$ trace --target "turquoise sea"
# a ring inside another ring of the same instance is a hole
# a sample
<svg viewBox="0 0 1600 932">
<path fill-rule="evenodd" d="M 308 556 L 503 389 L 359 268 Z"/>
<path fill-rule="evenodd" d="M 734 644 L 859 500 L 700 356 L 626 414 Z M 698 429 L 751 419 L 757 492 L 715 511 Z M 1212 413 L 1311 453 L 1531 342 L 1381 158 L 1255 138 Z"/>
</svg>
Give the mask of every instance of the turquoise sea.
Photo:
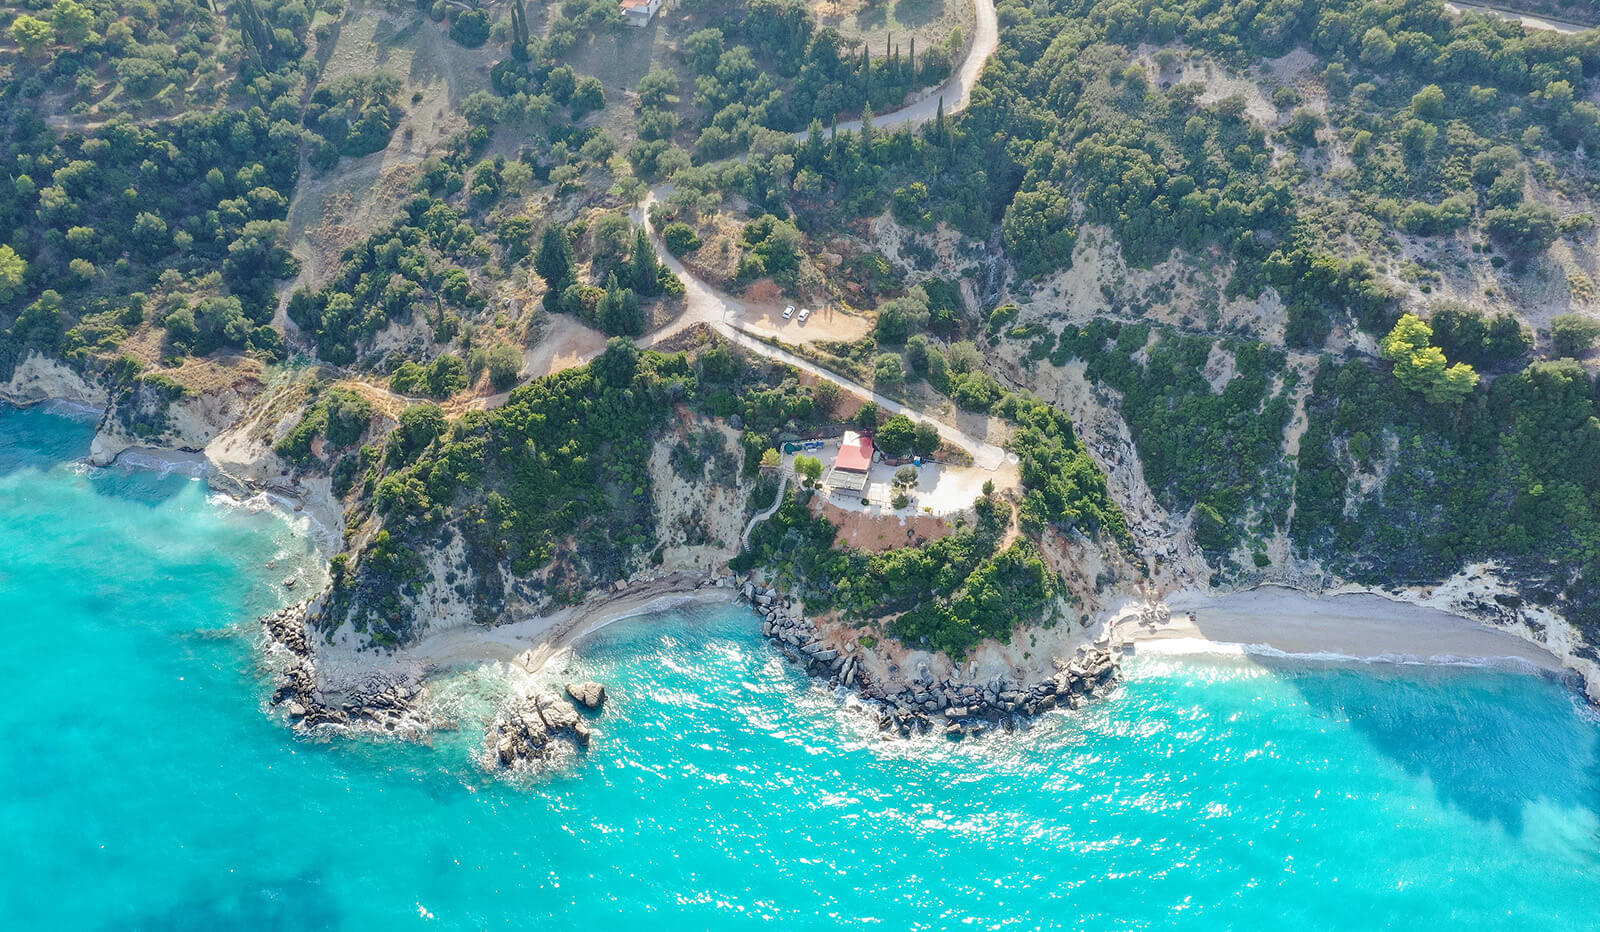
<svg viewBox="0 0 1600 932">
<path fill-rule="evenodd" d="M 619 622 L 588 642 L 573 665 L 613 688 L 593 751 L 574 770 L 522 787 L 482 774 L 471 761 L 477 729 L 440 735 L 432 744 L 299 741 L 262 712 L 268 685 L 251 651 L 255 615 L 285 601 L 281 579 L 317 567 L 310 545 L 280 516 L 210 502 L 202 481 L 82 465 L 92 426 L 40 410 L 0 411 L 0 837 L 10 852 L 0 876 L 0 926 L 18 929 L 684 929 L 761 927 L 1193 929 L 1571 929 L 1600 927 L 1600 727 L 1560 688 L 1530 676 L 1484 670 L 1276 665 L 1236 659 L 1140 658 L 1118 696 L 1078 716 L 1056 716 L 1026 733 L 978 742 L 883 742 L 764 645 L 749 613 L 729 607 Z M 465 696 L 487 687 L 465 674 L 453 686 Z"/>
</svg>

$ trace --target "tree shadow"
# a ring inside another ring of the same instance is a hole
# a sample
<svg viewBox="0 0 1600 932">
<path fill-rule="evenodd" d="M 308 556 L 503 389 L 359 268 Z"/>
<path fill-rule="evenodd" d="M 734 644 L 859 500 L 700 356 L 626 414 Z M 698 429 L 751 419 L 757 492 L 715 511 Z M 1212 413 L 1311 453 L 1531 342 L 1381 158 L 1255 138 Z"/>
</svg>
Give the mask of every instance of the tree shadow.
<svg viewBox="0 0 1600 932">
<path fill-rule="evenodd" d="M 880 2 L 865 4 L 856 12 L 856 24 L 859 31 L 869 32 L 885 28 L 887 26 L 890 4 L 886 2 Z"/>
<path fill-rule="evenodd" d="M 1522 834 L 1527 805 L 1542 800 L 1564 808 L 1600 809 L 1600 767 L 1592 729 L 1554 683 L 1530 683 L 1524 673 L 1443 667 L 1324 667 L 1296 661 L 1257 658 L 1257 662 L 1294 686 L 1321 716 L 1347 723 L 1409 775 L 1428 780 L 1439 800 L 1478 820 L 1498 823 L 1515 836 Z M 1529 696 L 1529 690 L 1550 690 L 1548 695 Z"/>
<path fill-rule="evenodd" d="M 915 28 L 934 22 L 944 13 L 945 7 L 943 0 L 897 0 L 893 7 L 895 19 L 904 26 Z"/>
</svg>

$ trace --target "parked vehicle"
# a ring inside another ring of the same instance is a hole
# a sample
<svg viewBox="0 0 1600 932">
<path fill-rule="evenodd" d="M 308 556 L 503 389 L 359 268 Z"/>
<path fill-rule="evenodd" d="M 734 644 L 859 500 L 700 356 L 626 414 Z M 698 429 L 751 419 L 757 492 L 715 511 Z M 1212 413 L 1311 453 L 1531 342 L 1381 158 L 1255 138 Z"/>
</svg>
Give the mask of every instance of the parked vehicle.
<svg viewBox="0 0 1600 932">
<path fill-rule="evenodd" d="M 810 309 L 800 309 L 798 317 L 798 322 L 804 325 L 811 313 Z"/>
<path fill-rule="evenodd" d="M 795 313 L 795 307 L 792 305 L 787 305 L 782 313 L 783 319 L 787 320 L 793 317 Z M 806 316 L 806 312 L 802 312 L 801 320 L 803 321 Z"/>
</svg>

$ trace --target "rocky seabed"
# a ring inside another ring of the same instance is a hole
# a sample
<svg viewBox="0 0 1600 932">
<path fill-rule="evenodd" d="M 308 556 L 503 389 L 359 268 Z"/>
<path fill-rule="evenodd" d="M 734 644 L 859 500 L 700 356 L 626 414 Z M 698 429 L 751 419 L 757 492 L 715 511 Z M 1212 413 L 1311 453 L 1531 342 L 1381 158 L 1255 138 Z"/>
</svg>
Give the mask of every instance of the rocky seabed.
<svg viewBox="0 0 1600 932">
<path fill-rule="evenodd" d="M 1084 647 L 1050 677 L 1028 685 L 1001 680 L 985 683 L 946 680 L 919 685 L 879 683 L 864 667 L 856 653 L 829 646 L 814 622 L 797 611 L 794 601 L 767 587 L 747 581 L 739 593 L 762 617 L 763 634 L 813 675 L 858 696 L 885 732 L 903 737 L 940 731 L 953 739 L 999 729 L 1009 731 L 1028 725 L 1036 716 L 1055 708 L 1077 709 L 1110 692 L 1120 680 L 1119 665 L 1109 649 L 1100 646 Z"/>
</svg>

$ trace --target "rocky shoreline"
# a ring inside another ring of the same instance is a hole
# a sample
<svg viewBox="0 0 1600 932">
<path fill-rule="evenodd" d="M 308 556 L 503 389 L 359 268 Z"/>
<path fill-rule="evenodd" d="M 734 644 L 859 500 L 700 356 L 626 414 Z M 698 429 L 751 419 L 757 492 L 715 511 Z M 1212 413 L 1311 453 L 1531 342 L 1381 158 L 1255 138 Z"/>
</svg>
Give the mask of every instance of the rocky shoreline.
<svg viewBox="0 0 1600 932">
<path fill-rule="evenodd" d="M 304 735 L 320 731 L 361 732 L 406 737 L 418 736 L 433 726 L 418 706 L 423 692 L 422 683 L 413 677 L 375 672 L 360 686 L 336 695 L 326 695 L 318 683 L 306 617 L 320 598 L 321 594 L 264 616 L 261 621 L 266 640 L 266 654 L 284 658 L 269 705 L 282 711 L 293 730 Z"/>
<path fill-rule="evenodd" d="M 1071 656 L 1053 659 L 1054 673 L 1044 672 L 1030 682 L 1013 677 L 966 681 L 953 676 L 903 678 L 892 662 L 884 672 L 884 658 L 807 615 L 802 603 L 755 579 L 715 575 L 701 584 L 734 589 L 736 600 L 747 604 L 760 616 L 762 634 L 810 675 L 855 699 L 887 737 L 939 734 L 955 739 L 1028 727 L 1038 716 L 1056 708 L 1076 710 L 1115 691 L 1121 680 L 1120 659 L 1124 650 L 1114 629 L 1098 641 L 1079 645 Z M 424 683 L 421 672 L 374 671 L 356 686 L 326 687 L 318 678 L 307 619 L 321 595 L 262 617 L 267 656 L 279 658 L 276 687 L 269 702 L 298 734 L 359 733 L 413 739 L 440 725 L 423 710 Z M 574 683 L 561 687 L 540 681 L 525 684 L 505 701 L 485 729 L 480 761 L 486 769 L 534 773 L 566 762 L 588 747 L 592 734 L 586 719 L 606 702 L 605 688 L 597 683 Z"/>
<path fill-rule="evenodd" d="M 914 685 L 881 683 L 864 668 L 850 643 L 843 652 L 827 644 L 815 622 L 798 609 L 794 600 L 749 580 L 740 587 L 740 598 L 761 614 L 763 634 L 812 675 L 855 694 L 874 715 L 884 733 L 904 737 L 938 731 L 952 738 L 978 735 L 997 729 L 1008 731 L 1029 725 L 1037 716 L 1054 708 L 1077 709 L 1111 692 L 1120 680 L 1120 666 L 1108 645 L 1084 646 L 1069 662 L 1058 661 L 1055 675 L 1027 685 L 1002 679 L 984 683 L 946 679 Z"/>
<path fill-rule="evenodd" d="M 319 683 L 306 620 L 322 594 L 262 617 L 266 656 L 281 658 L 269 707 L 281 712 L 293 731 L 301 735 L 330 734 L 365 734 L 414 739 L 443 723 L 431 719 L 422 708 L 424 685 L 419 677 L 373 671 L 360 686 L 329 695 Z M 480 763 L 488 770 L 535 772 L 570 758 L 574 752 L 587 749 L 592 733 L 583 718 L 602 709 L 608 696 L 604 686 L 593 681 L 566 684 L 565 698 L 542 686 L 506 700 L 486 728 Z"/>
</svg>

